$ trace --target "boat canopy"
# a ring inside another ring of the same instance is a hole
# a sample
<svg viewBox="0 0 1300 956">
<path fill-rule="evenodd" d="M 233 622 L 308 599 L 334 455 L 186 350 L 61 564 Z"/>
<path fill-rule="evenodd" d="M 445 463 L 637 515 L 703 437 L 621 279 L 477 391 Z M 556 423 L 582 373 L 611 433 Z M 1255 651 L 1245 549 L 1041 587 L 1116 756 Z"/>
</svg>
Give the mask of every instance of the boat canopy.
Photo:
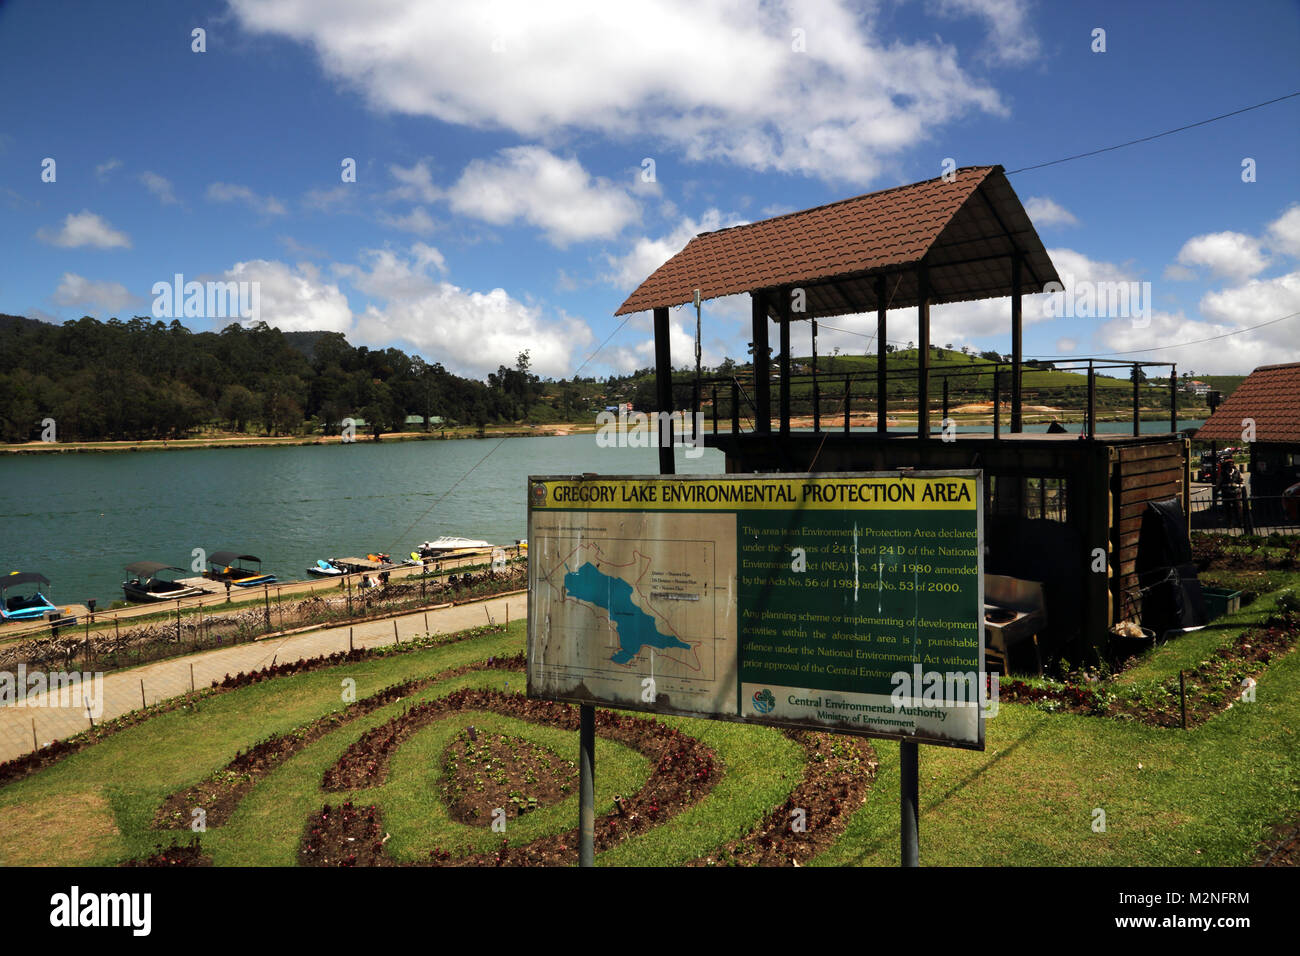
<svg viewBox="0 0 1300 956">
<path fill-rule="evenodd" d="M 261 559 L 255 556 L 247 554 L 241 554 L 231 551 L 218 551 L 210 554 L 207 561 L 212 564 L 231 565 L 239 561 L 246 560 L 256 562 L 260 564 Z"/>
<path fill-rule="evenodd" d="M 0 589 L 6 589 L 23 584 L 35 582 L 48 587 L 51 582 L 42 574 L 35 572 L 15 572 L 0 578 Z"/>
<path fill-rule="evenodd" d="M 169 570 L 184 573 L 184 569 L 173 566 L 169 566 L 162 563 L 150 561 L 138 561 L 126 566 L 125 570 L 131 575 L 143 578 L 152 576 L 162 570 Z"/>
</svg>

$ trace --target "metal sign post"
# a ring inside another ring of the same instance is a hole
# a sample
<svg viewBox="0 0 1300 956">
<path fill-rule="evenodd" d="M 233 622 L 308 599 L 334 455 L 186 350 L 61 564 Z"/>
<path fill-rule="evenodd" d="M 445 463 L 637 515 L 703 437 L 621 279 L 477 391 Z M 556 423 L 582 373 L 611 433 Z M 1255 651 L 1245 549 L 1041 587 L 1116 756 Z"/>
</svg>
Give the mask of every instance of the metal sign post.
<svg viewBox="0 0 1300 956">
<path fill-rule="evenodd" d="M 580 825 L 579 830 L 579 866 L 584 867 L 594 866 L 594 742 L 595 707 L 590 704 L 581 704 L 580 709 L 580 775 L 579 808 Z"/>
<path fill-rule="evenodd" d="M 901 836 L 901 867 L 917 867 L 919 863 L 919 832 L 918 827 L 919 805 L 919 762 L 918 743 L 903 740 L 900 744 L 900 814 Z"/>
</svg>

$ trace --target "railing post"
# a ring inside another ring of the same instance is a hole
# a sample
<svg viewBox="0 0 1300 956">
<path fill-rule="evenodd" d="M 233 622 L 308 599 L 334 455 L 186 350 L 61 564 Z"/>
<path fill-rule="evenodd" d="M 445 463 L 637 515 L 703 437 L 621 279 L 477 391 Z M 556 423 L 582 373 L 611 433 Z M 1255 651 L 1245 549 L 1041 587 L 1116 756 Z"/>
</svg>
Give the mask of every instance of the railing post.
<svg viewBox="0 0 1300 956">
<path fill-rule="evenodd" d="M 1091 359 L 1089 363 L 1087 386 L 1087 436 L 1090 440 L 1095 437 L 1096 430 L 1095 423 L 1096 408 L 1095 403 L 1095 370 Z"/>
<path fill-rule="evenodd" d="M 994 439 L 1000 438 L 1000 403 L 999 399 L 1000 385 L 1000 366 L 995 366 L 993 373 L 993 419 Z"/>
<path fill-rule="evenodd" d="M 715 383 L 711 389 L 712 411 L 712 432 L 715 439 L 718 433 L 718 390 Z"/>
<path fill-rule="evenodd" d="M 1177 432 L 1177 379 L 1176 364 L 1171 364 L 1170 383 L 1170 432 Z"/>
<path fill-rule="evenodd" d="M 1140 382 L 1139 378 L 1140 366 L 1135 362 L 1132 369 L 1133 391 L 1133 434 L 1136 438 L 1141 433 L 1140 424 Z"/>
<path fill-rule="evenodd" d="M 739 385 L 738 381 L 733 378 L 731 386 L 731 419 L 732 423 L 731 428 L 733 439 L 740 434 L 740 406 Z"/>
<path fill-rule="evenodd" d="M 850 410 L 851 388 L 851 375 L 846 374 L 845 378 L 844 405 L 844 431 L 847 435 L 850 431 Z"/>
</svg>

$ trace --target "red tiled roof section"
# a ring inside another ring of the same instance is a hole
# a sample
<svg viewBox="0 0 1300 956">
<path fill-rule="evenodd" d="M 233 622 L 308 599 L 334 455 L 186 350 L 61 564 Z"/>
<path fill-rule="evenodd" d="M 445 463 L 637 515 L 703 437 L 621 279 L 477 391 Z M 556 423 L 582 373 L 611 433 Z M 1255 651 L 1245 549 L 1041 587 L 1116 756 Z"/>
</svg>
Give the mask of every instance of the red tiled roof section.
<svg viewBox="0 0 1300 956">
<path fill-rule="evenodd" d="M 1244 419 L 1255 421 L 1255 441 L 1274 443 L 1300 443 L 1300 362 L 1256 368 L 1195 434 L 1197 439 L 1239 442 L 1243 441 Z"/>
<path fill-rule="evenodd" d="M 1040 281 L 1057 278 L 1037 236 L 999 166 L 960 168 L 950 182 L 939 178 L 880 191 L 750 224 L 701 234 L 647 278 L 618 309 L 618 315 L 691 301 L 694 288 L 700 288 L 704 299 L 873 272 L 919 262 L 968 203 L 957 228 L 968 251 L 977 239 L 1001 240 L 1002 236 L 995 224 L 999 216 L 1037 263 Z M 986 182 L 984 201 L 972 197 Z M 991 216 L 989 204 L 998 209 Z M 983 297 L 976 293 L 961 298 Z"/>
</svg>

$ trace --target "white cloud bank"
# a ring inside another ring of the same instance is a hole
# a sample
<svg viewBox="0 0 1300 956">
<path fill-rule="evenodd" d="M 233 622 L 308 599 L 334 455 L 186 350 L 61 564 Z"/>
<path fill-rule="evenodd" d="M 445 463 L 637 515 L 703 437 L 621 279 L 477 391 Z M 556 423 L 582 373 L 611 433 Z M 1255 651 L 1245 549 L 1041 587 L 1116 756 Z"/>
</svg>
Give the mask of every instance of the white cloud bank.
<svg viewBox="0 0 1300 956">
<path fill-rule="evenodd" d="M 751 169 L 805 173 L 829 180 L 866 183 L 879 175 L 888 160 L 936 133 L 944 124 L 975 114 L 1002 116 L 1006 111 L 996 90 L 966 72 L 954 47 L 932 36 L 910 42 L 876 32 L 872 15 L 846 0 L 787 0 L 759 6 L 722 0 L 656 0 L 633 4 L 580 0 L 560 6 L 521 0 L 476 4 L 395 0 L 324 4 L 299 0 L 232 0 L 231 7 L 245 30 L 289 38 L 314 48 L 324 72 L 360 90 L 374 108 L 545 140 L 561 130 L 590 131 L 637 144 L 660 143 L 692 160 L 716 159 Z M 1027 62 L 1038 54 L 1020 3 L 986 1 L 944 4 L 947 15 L 984 18 L 1012 61 Z"/>
</svg>

